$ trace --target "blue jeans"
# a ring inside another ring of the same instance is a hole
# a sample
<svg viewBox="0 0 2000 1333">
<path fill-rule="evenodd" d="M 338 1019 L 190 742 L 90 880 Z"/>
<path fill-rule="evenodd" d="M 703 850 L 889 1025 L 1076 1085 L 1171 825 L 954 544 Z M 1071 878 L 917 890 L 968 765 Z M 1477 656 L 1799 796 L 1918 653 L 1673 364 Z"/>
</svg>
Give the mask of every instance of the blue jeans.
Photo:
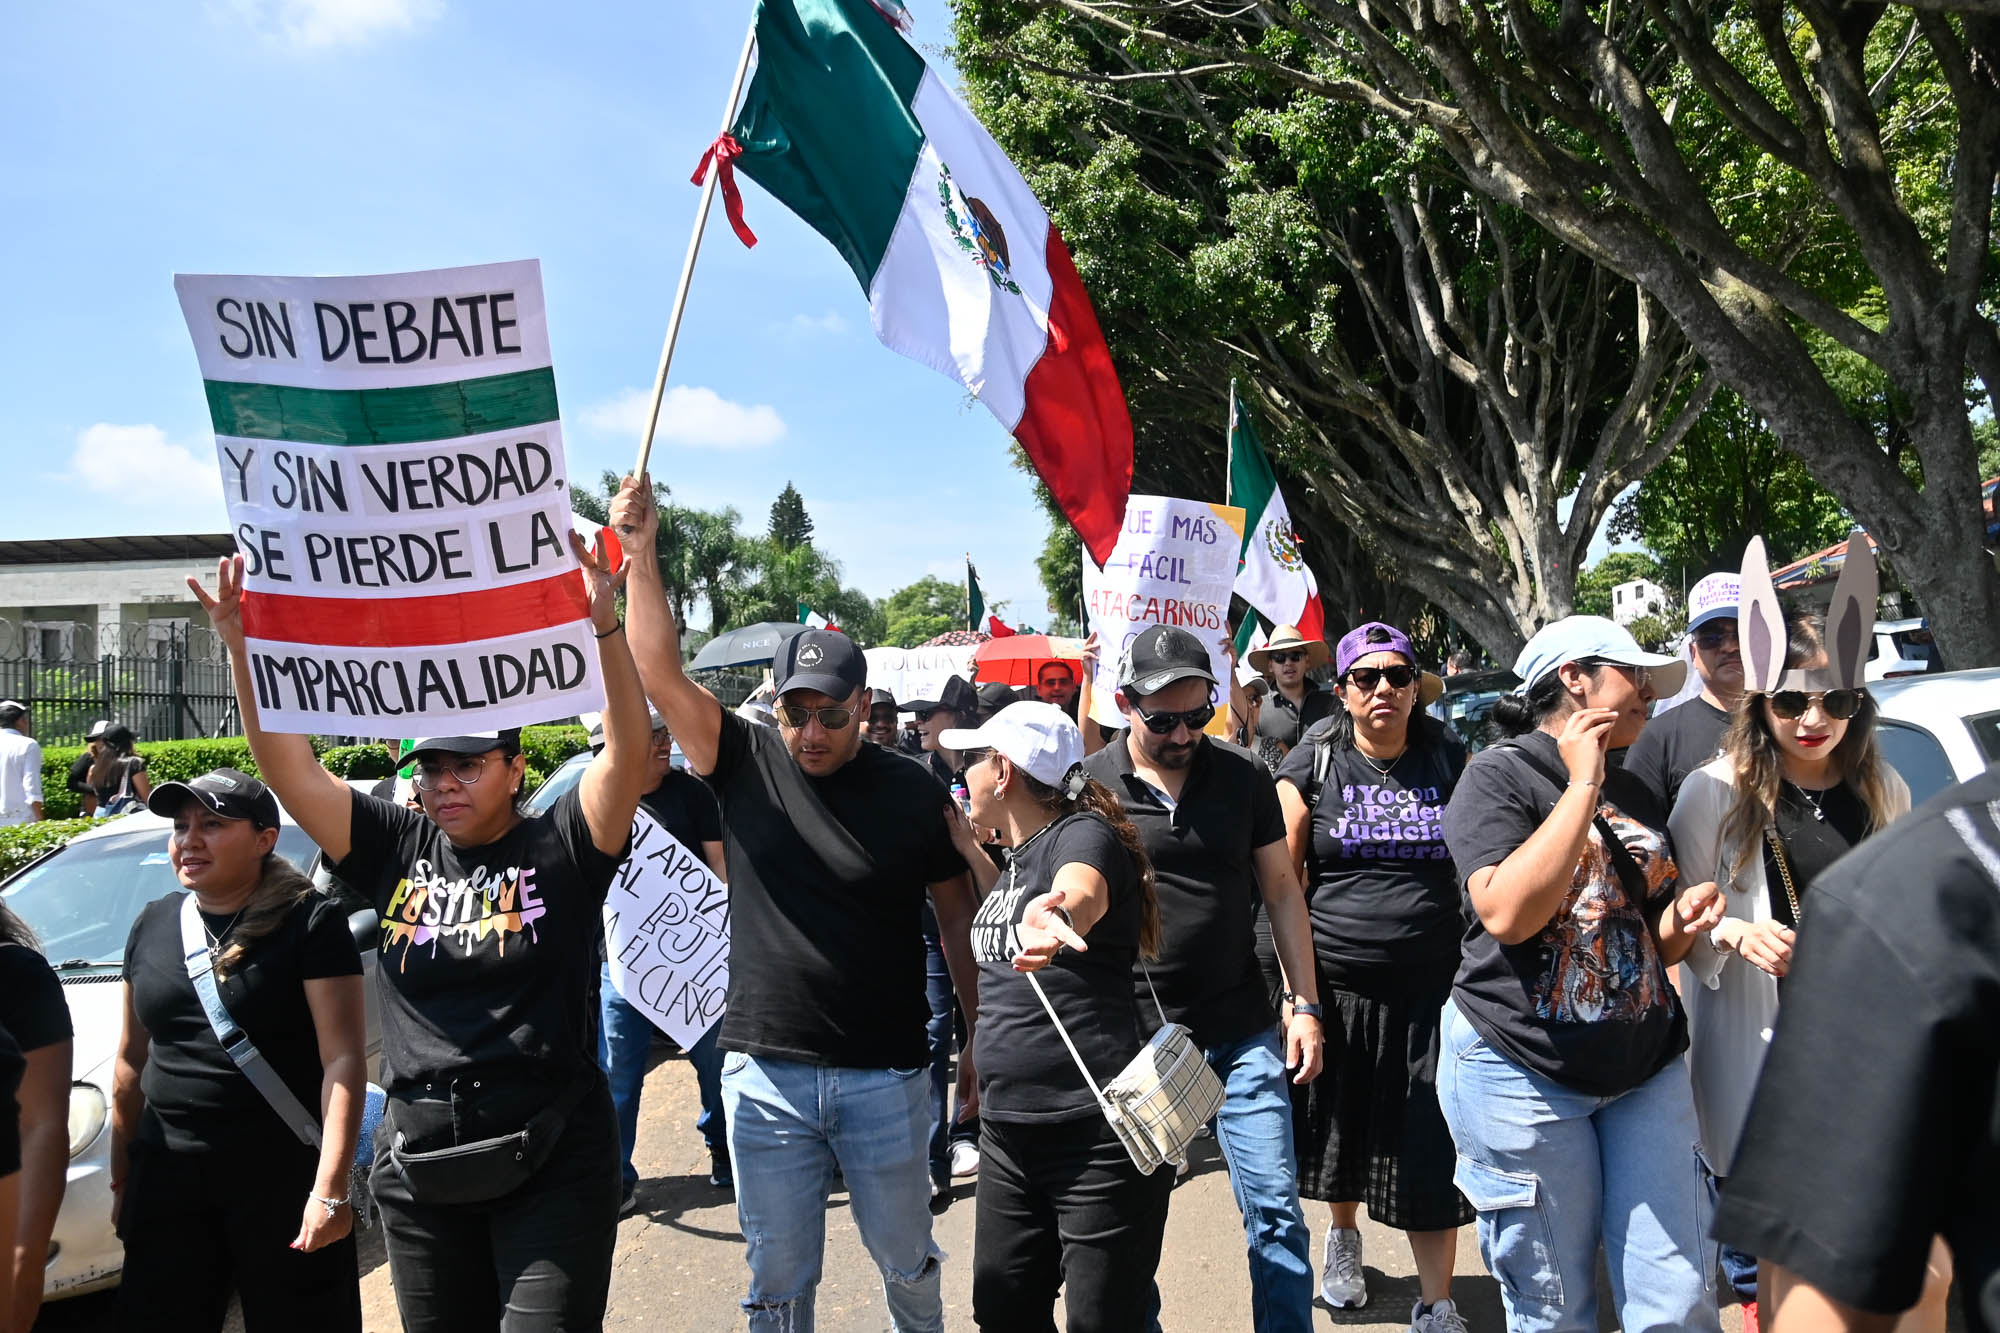
<svg viewBox="0 0 2000 1333">
<path fill-rule="evenodd" d="M 929 1102 L 933 1123 L 929 1139 L 929 1167 L 931 1179 L 945 1189 L 951 1188 L 950 1151 L 952 1072 L 954 1037 L 953 1009 L 954 991 L 941 944 L 935 935 L 925 933 L 927 962 L 926 989 L 930 1012 L 927 1028 L 931 1056 Z"/>
<path fill-rule="evenodd" d="M 1754 1255 L 1723 1245 L 1720 1249 L 1720 1263 L 1723 1277 L 1742 1303 L 1747 1304 L 1757 1301 L 1758 1262 Z"/>
<path fill-rule="evenodd" d="M 741 1230 L 745 1236 L 751 1283 L 744 1303 L 749 1329 L 812 1333 L 816 1287 L 822 1273 L 826 1203 L 836 1163 L 841 1170 L 859 1235 L 883 1275 L 884 1294 L 895 1333 L 939 1333 L 944 1328 L 940 1278 L 943 1255 L 932 1241 L 927 1150 L 930 1127 L 929 1082 L 923 1069 L 893 1070 L 826 1067 L 731 1052 L 725 1056 L 722 1081 Z"/>
<path fill-rule="evenodd" d="M 1439 1097 L 1459 1154 L 1455 1182 L 1478 1212 L 1478 1232 L 1485 1263 L 1500 1284 L 1511 1333 L 1589 1333 L 1597 1328 L 1595 1258 L 1601 1239 L 1621 1327 L 1629 1333 L 1671 1330 L 1717 1333 L 1719 1321 L 1713 1278 L 1718 1256 L 1707 1230 L 1714 1211 L 1714 1179 L 1700 1147 L 1686 1062 L 1677 1058 L 1643 1084 L 1616 1097 L 1591 1096 L 1526 1071 L 1490 1047 L 1451 1002 L 1443 1010 Z"/>
<path fill-rule="evenodd" d="M 1257 1333 L 1308 1333 L 1312 1330 L 1314 1281 L 1310 1255 L 1310 1235 L 1299 1198 L 1290 1090 L 1281 1047 L 1274 1029 L 1266 1029 L 1236 1044 L 1219 1046 L 1207 1052 L 1208 1064 L 1225 1086 L 1225 1098 L 1215 1120 L 1215 1135 L 1226 1161 L 1234 1197 L 1245 1222 L 1254 1327 Z M 1157 1284 L 1152 1291 L 1152 1333 L 1160 1333 L 1160 1301 Z"/>
<path fill-rule="evenodd" d="M 622 1181 L 628 1193 L 637 1183 L 637 1174 L 632 1162 L 639 1107 L 649 1049 L 657 1029 L 643 1012 L 627 1002 L 614 986 L 607 963 L 600 977 L 600 1009 L 599 1060 L 608 1080 L 619 1133 Z M 717 1045 L 719 1021 L 686 1052 L 696 1075 L 701 1107 L 696 1124 L 710 1150 L 726 1150 L 720 1081 L 722 1054 Z"/>
</svg>

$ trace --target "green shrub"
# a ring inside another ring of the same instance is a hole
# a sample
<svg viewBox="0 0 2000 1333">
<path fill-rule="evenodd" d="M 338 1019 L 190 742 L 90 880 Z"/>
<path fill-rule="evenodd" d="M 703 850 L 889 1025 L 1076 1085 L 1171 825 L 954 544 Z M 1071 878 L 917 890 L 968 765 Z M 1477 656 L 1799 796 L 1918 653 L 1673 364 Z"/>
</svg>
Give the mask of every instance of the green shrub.
<svg viewBox="0 0 2000 1333">
<path fill-rule="evenodd" d="M 395 772 L 396 765 L 393 753 L 382 743 L 330 748 L 320 755 L 321 762 L 333 774 L 344 779 L 370 779 L 387 777 Z"/>
<path fill-rule="evenodd" d="M 0 880 L 5 878 L 49 850 L 64 844 L 72 837 L 94 826 L 98 821 L 76 818 L 48 820 L 23 825 L 0 828 Z"/>
<path fill-rule="evenodd" d="M 256 777 L 258 772 L 246 741 L 239 736 L 140 743 L 136 751 L 147 760 L 147 775 L 153 785 L 168 781 L 185 781 L 220 767 L 231 767 Z M 44 748 L 43 758 L 44 813 L 50 819 L 74 817 L 80 813 L 79 794 L 67 791 L 68 776 L 71 765 L 83 751 L 81 747 Z"/>
<path fill-rule="evenodd" d="M 588 749 L 588 732 L 580 725 L 540 726 L 523 728 L 521 744 L 527 767 L 543 774 L 552 773 L 567 759 Z M 526 788 L 532 791 L 532 783 Z"/>
</svg>

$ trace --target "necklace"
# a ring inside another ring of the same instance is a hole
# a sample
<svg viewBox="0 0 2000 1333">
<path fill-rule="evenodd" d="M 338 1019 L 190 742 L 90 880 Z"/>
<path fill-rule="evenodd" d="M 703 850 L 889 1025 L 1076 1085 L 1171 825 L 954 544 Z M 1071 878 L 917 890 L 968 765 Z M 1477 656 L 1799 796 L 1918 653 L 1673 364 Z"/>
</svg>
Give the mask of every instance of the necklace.
<svg viewBox="0 0 2000 1333">
<path fill-rule="evenodd" d="M 217 959 L 222 947 L 222 941 L 247 909 L 247 902 L 231 918 L 219 933 L 209 929 L 205 914 L 202 915 L 203 928 L 208 940 L 208 952 L 212 963 Z"/>
<path fill-rule="evenodd" d="M 1386 762 L 1378 760 L 1356 745 L 1353 750 L 1381 777 L 1386 778 L 1407 753 L 1407 747 L 1388 759 Z"/>
<path fill-rule="evenodd" d="M 1805 788 L 1796 783 L 1792 783 L 1793 788 L 1805 799 L 1815 819 L 1820 822 L 1825 822 L 1824 801 L 1824 792 Z"/>
</svg>

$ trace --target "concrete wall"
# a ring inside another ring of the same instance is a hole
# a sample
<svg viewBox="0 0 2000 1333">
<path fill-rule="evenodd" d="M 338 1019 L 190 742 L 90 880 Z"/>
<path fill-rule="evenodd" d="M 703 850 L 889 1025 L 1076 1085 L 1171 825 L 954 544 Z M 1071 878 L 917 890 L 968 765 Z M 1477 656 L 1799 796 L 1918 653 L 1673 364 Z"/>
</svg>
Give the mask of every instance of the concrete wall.
<svg viewBox="0 0 2000 1333">
<path fill-rule="evenodd" d="M 0 623 L 0 656 L 25 656 L 19 629 L 24 622 L 71 621 L 88 631 L 89 645 L 85 645 L 80 634 L 75 652 L 97 656 L 126 636 L 129 627 L 142 627 L 154 619 L 183 619 L 205 628 L 208 621 L 190 595 L 184 580 L 191 574 L 212 583 L 214 562 L 201 560 L 29 564 L 0 567 Z"/>
</svg>

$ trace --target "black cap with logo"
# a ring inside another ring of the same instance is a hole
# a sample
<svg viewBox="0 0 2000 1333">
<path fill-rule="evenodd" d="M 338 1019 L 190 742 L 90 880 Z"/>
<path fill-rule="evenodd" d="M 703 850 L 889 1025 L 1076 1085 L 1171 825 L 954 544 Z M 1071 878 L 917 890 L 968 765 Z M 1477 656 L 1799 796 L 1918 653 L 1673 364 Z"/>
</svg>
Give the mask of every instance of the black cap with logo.
<svg viewBox="0 0 2000 1333">
<path fill-rule="evenodd" d="M 147 801 L 148 810 L 170 819 L 192 798 L 214 813 L 229 819 L 247 819 L 260 828 L 278 827 L 280 820 L 279 807 L 275 797 L 261 781 L 232 768 L 220 768 L 185 782 L 166 782 L 152 788 Z"/>
<path fill-rule="evenodd" d="M 860 648 L 845 634 L 838 631 L 810 629 L 790 637 L 778 646 L 773 666 L 774 692 L 780 696 L 799 690 L 815 691 L 837 700 L 848 698 L 866 683 L 866 661 Z"/>
<path fill-rule="evenodd" d="M 520 749 L 520 728 L 510 728 L 497 731 L 417 738 L 404 759 L 405 763 L 418 761 L 428 755 L 439 753 L 465 755 L 483 754 L 496 749 L 504 749 L 514 753 Z"/>
<path fill-rule="evenodd" d="M 1188 631 L 1173 626 L 1155 625 L 1140 631 L 1128 648 L 1118 688 L 1148 696 L 1182 679 L 1201 679 L 1213 686 L 1217 683 L 1212 671 L 1208 648 Z"/>
</svg>

